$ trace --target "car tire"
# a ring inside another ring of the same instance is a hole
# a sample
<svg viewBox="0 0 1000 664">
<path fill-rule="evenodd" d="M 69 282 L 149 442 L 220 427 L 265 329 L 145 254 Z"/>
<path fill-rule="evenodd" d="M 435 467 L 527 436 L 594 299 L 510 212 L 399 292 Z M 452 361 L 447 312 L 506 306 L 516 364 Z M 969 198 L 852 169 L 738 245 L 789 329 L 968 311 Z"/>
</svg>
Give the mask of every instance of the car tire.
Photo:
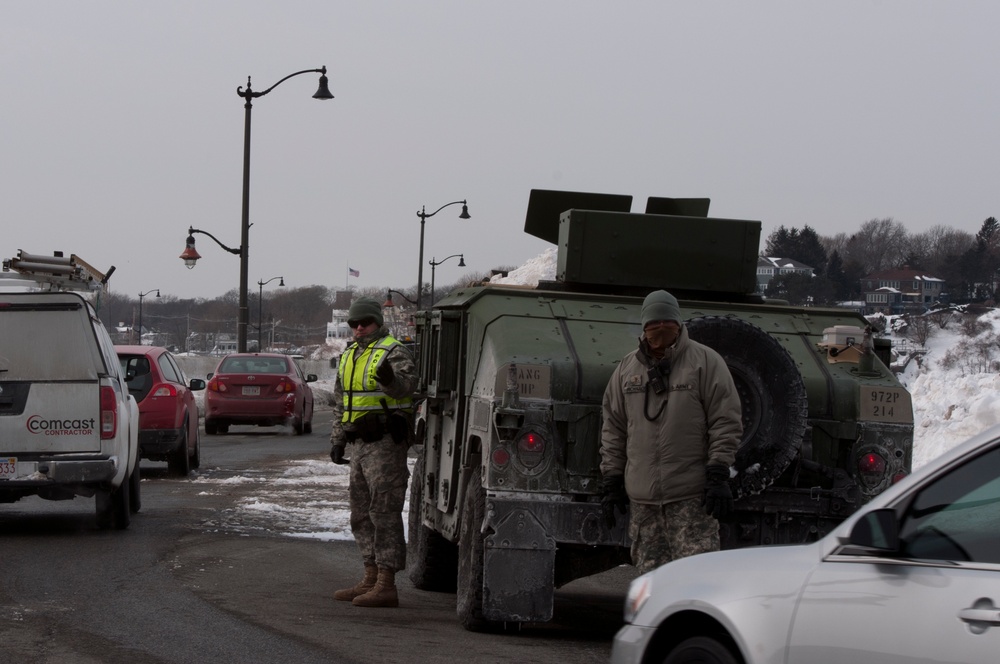
<svg viewBox="0 0 1000 664">
<path fill-rule="evenodd" d="M 228 434 L 229 428 L 229 424 L 227 423 L 223 423 L 225 424 L 220 424 L 216 427 L 219 434 Z"/>
<path fill-rule="evenodd" d="M 295 435 L 298 436 L 302 435 L 304 431 L 304 413 L 300 415 L 292 418 L 292 428 Z"/>
<path fill-rule="evenodd" d="M 123 530 L 128 528 L 131 520 L 130 493 L 132 481 L 132 473 L 129 473 L 120 486 L 111 490 L 98 490 L 95 497 L 97 524 L 100 529 L 113 529 Z"/>
<path fill-rule="evenodd" d="M 484 540 L 490 533 L 481 532 L 485 513 L 485 491 L 481 483 L 482 466 L 473 459 L 474 466 L 470 475 L 463 502 L 458 551 L 457 590 L 456 607 L 459 620 L 464 628 L 471 631 L 490 631 L 497 626 L 483 617 L 484 559 Z"/>
<path fill-rule="evenodd" d="M 308 421 L 304 422 L 303 427 L 303 432 L 306 434 L 311 434 L 313 429 L 311 419 Z"/>
<path fill-rule="evenodd" d="M 674 648 L 670 652 L 663 661 L 663 664 L 740 664 L 740 661 L 725 644 L 713 638 L 700 636 L 687 639 L 683 641 Z"/>
<path fill-rule="evenodd" d="M 736 318 L 708 316 L 691 319 L 685 323 L 690 338 L 712 348 L 722 356 L 729 368 L 741 400 L 743 425 L 743 435 L 734 465 L 737 475 L 731 482 L 735 498 L 759 494 L 774 482 L 798 456 L 808 428 L 808 399 L 802 376 L 788 351 L 773 337 L 757 326 Z"/>
<path fill-rule="evenodd" d="M 190 459 L 187 445 L 189 421 L 185 420 L 181 428 L 180 440 L 177 447 L 168 459 L 168 472 L 173 475 L 180 477 L 187 477 L 190 471 Z"/>
<path fill-rule="evenodd" d="M 137 458 L 135 467 L 130 476 L 131 487 L 130 485 L 129 508 L 132 514 L 138 513 L 141 508 L 141 477 L 139 461 Z"/>
<path fill-rule="evenodd" d="M 408 521 L 407 564 L 410 579 L 416 588 L 427 591 L 440 592 L 455 592 L 457 583 L 458 551 L 457 547 L 435 531 L 423 525 L 421 521 L 421 507 L 423 502 L 425 461 L 422 446 L 416 450 L 417 458 L 414 467 L 410 488 Z"/>
<path fill-rule="evenodd" d="M 200 468 L 200 431 L 196 426 L 195 431 L 195 442 L 193 451 L 191 452 L 189 464 L 191 469 L 196 469 Z"/>
<path fill-rule="evenodd" d="M 212 420 L 206 419 L 204 425 L 206 435 L 216 435 L 218 432 L 216 423 Z"/>
</svg>

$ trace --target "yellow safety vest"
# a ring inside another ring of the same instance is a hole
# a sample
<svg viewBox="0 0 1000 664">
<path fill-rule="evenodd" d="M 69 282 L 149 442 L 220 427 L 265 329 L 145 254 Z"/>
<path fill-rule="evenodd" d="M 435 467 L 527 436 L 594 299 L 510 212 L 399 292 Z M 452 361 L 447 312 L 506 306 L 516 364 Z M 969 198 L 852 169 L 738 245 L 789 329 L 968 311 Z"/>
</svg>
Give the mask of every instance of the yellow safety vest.
<svg viewBox="0 0 1000 664">
<path fill-rule="evenodd" d="M 392 348 L 401 343 L 390 336 L 386 336 L 358 353 L 358 344 L 354 343 L 344 352 L 338 368 L 338 373 L 343 391 L 343 423 L 354 422 L 369 414 L 383 412 L 382 399 L 390 411 L 402 410 L 408 412 L 412 406 L 412 398 L 395 399 L 386 394 L 375 379 L 376 369 L 385 356 Z"/>
</svg>

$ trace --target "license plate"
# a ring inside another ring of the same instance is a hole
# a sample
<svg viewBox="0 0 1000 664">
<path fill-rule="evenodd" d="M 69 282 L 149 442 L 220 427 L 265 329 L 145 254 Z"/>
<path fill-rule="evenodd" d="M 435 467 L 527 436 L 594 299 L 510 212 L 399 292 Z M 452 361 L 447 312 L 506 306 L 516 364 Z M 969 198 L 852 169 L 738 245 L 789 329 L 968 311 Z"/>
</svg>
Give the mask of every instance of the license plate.
<svg viewBox="0 0 1000 664">
<path fill-rule="evenodd" d="M 242 391 L 242 396 L 260 396 L 260 386 L 243 386 Z"/>
<path fill-rule="evenodd" d="M 16 469 L 17 465 L 17 457 L 0 457 L 0 480 L 16 479 L 17 475 Z"/>
</svg>

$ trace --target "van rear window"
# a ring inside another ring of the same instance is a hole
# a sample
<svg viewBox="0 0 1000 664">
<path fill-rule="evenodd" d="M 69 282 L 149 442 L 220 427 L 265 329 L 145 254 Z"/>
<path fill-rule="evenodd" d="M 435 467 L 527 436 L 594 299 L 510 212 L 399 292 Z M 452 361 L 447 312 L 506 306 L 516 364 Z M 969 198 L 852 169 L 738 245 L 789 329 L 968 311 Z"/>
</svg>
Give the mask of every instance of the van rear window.
<svg viewBox="0 0 1000 664">
<path fill-rule="evenodd" d="M 0 305 L 0 378 L 4 381 L 64 381 L 95 380 L 106 371 L 89 314 L 80 302 L 6 302 Z"/>
</svg>

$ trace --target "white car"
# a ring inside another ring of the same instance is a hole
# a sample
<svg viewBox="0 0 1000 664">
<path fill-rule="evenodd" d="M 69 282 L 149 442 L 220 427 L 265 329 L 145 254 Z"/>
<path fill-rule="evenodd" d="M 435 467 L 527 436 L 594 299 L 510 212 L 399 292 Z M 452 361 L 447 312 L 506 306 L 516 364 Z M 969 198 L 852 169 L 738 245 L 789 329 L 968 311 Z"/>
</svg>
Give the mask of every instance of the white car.
<svg viewBox="0 0 1000 664">
<path fill-rule="evenodd" d="M 4 272 L 0 274 L 0 503 L 9 503 L 31 495 L 54 501 L 80 497 L 94 497 L 98 527 L 126 529 L 140 505 L 139 451 L 138 444 L 139 414 L 135 399 L 131 397 L 112 341 L 89 301 L 75 291 L 95 290 L 95 275 L 81 266 L 76 258 L 29 256 L 22 254 L 20 258 L 4 262 Z"/>
<path fill-rule="evenodd" d="M 887 490 L 819 541 L 810 544 L 739 549 L 699 555 L 671 562 L 632 581 L 626 604 L 626 624 L 615 637 L 611 659 L 613 663 L 642 662 L 721 664 L 833 664 L 840 662 L 875 664 L 950 662 L 993 664 L 1000 661 L 1000 427 L 996 427 L 954 448 Z"/>
</svg>

